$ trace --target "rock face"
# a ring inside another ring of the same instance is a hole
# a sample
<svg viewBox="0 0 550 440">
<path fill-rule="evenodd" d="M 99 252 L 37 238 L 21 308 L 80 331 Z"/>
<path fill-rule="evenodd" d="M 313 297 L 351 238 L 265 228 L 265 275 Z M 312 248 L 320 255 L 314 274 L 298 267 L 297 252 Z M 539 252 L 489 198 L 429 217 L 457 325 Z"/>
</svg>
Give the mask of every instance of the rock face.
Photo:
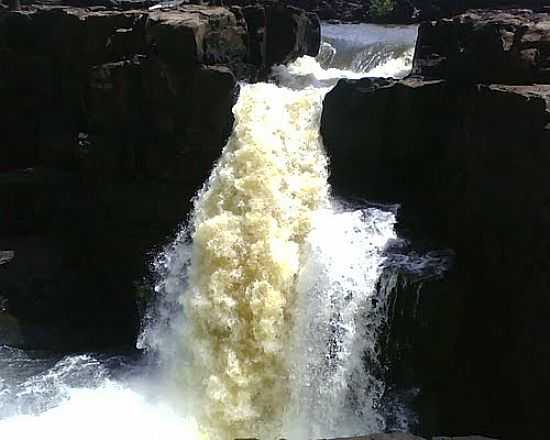
<svg viewBox="0 0 550 440">
<path fill-rule="evenodd" d="M 481 8 L 492 9 L 499 8 L 504 10 L 512 8 L 529 8 L 542 12 L 545 8 L 550 6 L 550 0 L 393 0 L 389 1 L 371 0 L 285 0 L 285 4 L 303 9 L 318 14 L 322 20 L 336 20 L 344 22 L 367 22 L 400 24 L 415 23 L 449 17 L 462 13 L 469 9 Z M 242 5 L 254 3 L 254 0 L 225 0 L 223 4 L 237 4 Z M 264 0 L 265 3 L 271 3 L 270 0 Z"/>
<path fill-rule="evenodd" d="M 493 78 L 514 78 L 513 84 L 490 84 L 489 69 L 482 67 L 453 71 L 458 62 L 439 61 L 448 67 L 428 70 L 428 51 L 422 42 L 448 41 L 448 25 L 462 29 L 462 42 L 479 41 L 477 33 L 491 22 L 490 12 L 470 14 L 421 27 L 415 65 L 418 73 L 430 72 L 430 78 L 412 77 L 399 81 L 383 79 L 342 80 L 325 99 L 321 130 L 331 159 L 331 180 L 337 192 L 376 201 L 401 203 L 402 236 L 429 238 L 438 245 L 456 250 L 456 266 L 446 280 L 434 283 L 422 292 L 413 314 L 408 289 L 402 289 L 402 310 L 392 328 L 390 381 L 394 387 L 421 386 L 416 404 L 420 414 L 422 433 L 428 436 L 443 432 L 461 433 L 476 432 L 505 439 L 545 437 L 546 416 L 542 409 L 550 392 L 550 351 L 547 318 L 550 308 L 547 292 L 550 282 L 550 241 L 547 231 L 550 221 L 550 184 L 546 175 L 550 162 L 550 84 L 532 84 L 518 75 L 513 63 L 499 65 L 510 72 L 493 73 Z M 546 30 L 537 34 L 538 41 L 546 41 L 550 31 L 548 16 L 517 12 L 517 21 L 529 16 L 523 37 L 535 29 Z M 478 60 L 493 59 L 495 52 L 487 49 L 483 58 L 477 46 Z M 459 24 L 472 19 L 469 33 Z M 493 22 L 501 23 L 501 12 L 494 12 Z M 543 71 L 534 65 L 531 76 Z"/>
<path fill-rule="evenodd" d="M 426 22 L 421 25 L 417 42 L 415 64 L 412 73 L 428 78 L 442 78 L 456 81 L 515 84 L 550 83 L 550 14 L 536 14 L 529 10 L 489 11 L 479 10 L 469 12 L 454 18 L 431 22 Z"/>
<path fill-rule="evenodd" d="M 16 13 L 0 10 L 0 216 L 0 247 L 16 251 L 12 262 L 0 266 L 0 298 L 12 324 L 15 319 L 23 340 L 21 345 L 42 348 L 81 348 L 133 344 L 139 323 L 136 299 L 149 272 L 148 263 L 186 218 L 191 197 L 202 184 L 231 131 L 233 122 L 231 110 L 237 96 L 239 79 L 255 80 L 266 75 L 272 64 L 289 61 L 300 55 L 317 53 L 319 42 L 319 20 L 296 8 L 255 6 L 231 8 L 188 5 L 175 8 L 145 10 L 126 8 L 111 11 L 101 7 L 33 6 Z"/>
<path fill-rule="evenodd" d="M 380 433 L 363 436 L 357 437 L 351 437 L 343 439 L 334 439 L 337 440 L 425 440 L 412 434 L 401 432 L 395 432 L 393 433 Z"/>
</svg>

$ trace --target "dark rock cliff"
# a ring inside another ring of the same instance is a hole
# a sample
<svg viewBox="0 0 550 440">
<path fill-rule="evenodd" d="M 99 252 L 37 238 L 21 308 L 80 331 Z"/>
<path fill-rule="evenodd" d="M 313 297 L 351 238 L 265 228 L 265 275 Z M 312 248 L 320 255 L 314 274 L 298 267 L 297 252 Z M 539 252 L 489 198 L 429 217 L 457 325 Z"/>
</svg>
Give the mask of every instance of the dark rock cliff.
<svg viewBox="0 0 550 440">
<path fill-rule="evenodd" d="M 20 12 L 0 12 L 0 251 L 14 256 L 0 265 L 0 328 L 0 341 L 42 348 L 84 348 L 133 344 L 139 323 L 138 304 L 153 255 L 171 238 L 189 211 L 191 197 L 205 180 L 233 125 L 232 106 L 237 96 L 239 79 L 255 80 L 264 76 L 272 65 L 317 52 L 319 44 L 319 19 L 294 8 L 253 6 L 228 8 L 191 5 L 150 11 L 137 9 L 117 10 L 55 6 L 32 6 Z"/>
<path fill-rule="evenodd" d="M 523 11 L 495 12 L 472 12 L 450 20 L 424 24 L 420 29 L 413 77 L 398 81 L 382 79 L 342 80 L 325 98 L 321 129 L 331 160 L 331 180 L 337 192 L 383 202 L 401 203 L 401 234 L 415 238 L 429 238 L 437 245 L 454 249 L 457 262 L 447 277 L 423 288 L 417 302 L 411 289 L 402 288 L 392 329 L 390 382 L 393 387 L 420 386 L 420 393 L 416 401 L 422 432 L 427 435 L 442 432 L 461 434 L 474 431 L 506 439 L 527 438 L 546 439 L 546 404 L 550 389 L 550 329 L 547 324 L 550 308 L 548 292 L 550 284 L 550 184 L 546 174 L 550 164 L 550 83 L 547 73 L 547 52 L 550 41 L 550 16 Z"/>
</svg>

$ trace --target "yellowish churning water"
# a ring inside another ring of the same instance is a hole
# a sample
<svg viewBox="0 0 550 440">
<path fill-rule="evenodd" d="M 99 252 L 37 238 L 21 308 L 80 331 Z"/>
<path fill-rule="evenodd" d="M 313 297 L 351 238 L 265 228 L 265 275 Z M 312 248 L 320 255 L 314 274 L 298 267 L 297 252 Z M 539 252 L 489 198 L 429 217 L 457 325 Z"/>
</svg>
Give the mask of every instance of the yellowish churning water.
<svg viewBox="0 0 550 440">
<path fill-rule="evenodd" d="M 288 357 L 289 340 L 294 324 L 293 307 L 296 297 L 296 281 L 302 258 L 302 245 L 311 228 L 313 212 L 328 206 L 327 163 L 318 131 L 322 94 L 317 88 L 298 92 L 269 84 L 245 85 L 234 109 L 235 123 L 233 133 L 205 189 L 199 194 L 192 223 L 192 255 L 189 279 L 190 291 L 185 295 L 184 304 L 187 326 L 186 342 L 191 359 L 190 366 L 185 372 L 186 388 L 194 390 L 199 423 L 208 434 L 215 438 L 236 438 L 256 433 L 266 438 L 280 432 L 283 414 L 290 396 Z"/>
</svg>

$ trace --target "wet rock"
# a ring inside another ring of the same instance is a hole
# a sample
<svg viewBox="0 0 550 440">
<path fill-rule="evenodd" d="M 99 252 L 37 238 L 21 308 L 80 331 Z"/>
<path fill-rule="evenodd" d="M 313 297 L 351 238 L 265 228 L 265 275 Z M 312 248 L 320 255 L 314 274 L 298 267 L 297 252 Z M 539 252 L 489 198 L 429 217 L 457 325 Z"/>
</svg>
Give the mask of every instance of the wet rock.
<svg viewBox="0 0 550 440">
<path fill-rule="evenodd" d="M 419 29 L 413 73 L 428 78 L 441 78 L 455 81 L 515 84 L 550 83 L 550 14 L 534 13 L 529 10 L 508 10 L 502 11 L 476 10 L 448 19 L 423 23 Z"/>
<path fill-rule="evenodd" d="M 6 312 L 0 311 L 0 345 L 9 345 L 14 346 L 21 345 L 24 341 L 22 334 L 20 325 L 17 320 L 11 315 Z"/>
</svg>

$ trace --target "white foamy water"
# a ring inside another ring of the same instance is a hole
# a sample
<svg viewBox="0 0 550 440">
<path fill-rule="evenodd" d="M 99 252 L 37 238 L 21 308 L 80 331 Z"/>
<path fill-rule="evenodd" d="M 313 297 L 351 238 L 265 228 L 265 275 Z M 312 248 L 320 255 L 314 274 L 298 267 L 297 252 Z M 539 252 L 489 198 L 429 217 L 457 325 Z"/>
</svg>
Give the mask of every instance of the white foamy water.
<svg viewBox="0 0 550 440">
<path fill-rule="evenodd" d="M 372 77 L 401 78 L 407 75 L 411 69 L 414 52 L 414 47 L 407 48 L 398 56 L 381 59 L 380 63 L 365 70 L 361 68 L 355 69 L 343 69 L 332 67 L 322 67 L 325 63 L 331 66 L 331 53 L 338 53 L 329 43 L 324 42 L 321 48 L 320 54 L 317 58 L 306 56 L 300 58 L 288 66 L 276 66 L 273 70 L 273 78 L 282 86 L 298 90 L 311 87 L 323 89 L 326 94 L 341 78 L 358 79 L 368 76 Z"/>
<path fill-rule="evenodd" d="M 3 351 L 7 361 L 0 365 L 0 438 L 134 438 L 203 438 L 220 439 L 242 437 L 279 438 L 313 438 L 361 434 L 385 429 L 385 421 L 377 408 L 384 389 L 377 358 L 377 337 L 383 318 L 381 302 L 375 296 L 386 244 L 395 238 L 393 213 L 377 209 L 342 209 L 329 195 L 327 160 L 318 131 L 323 96 L 341 77 L 356 78 L 367 75 L 402 76 L 410 69 L 413 39 L 408 48 L 389 51 L 372 64 L 362 51 L 347 68 L 331 66 L 338 52 L 338 43 L 328 41 L 318 59 L 303 57 L 291 65 L 274 68 L 274 84 L 243 85 L 235 109 L 235 128 L 208 182 L 197 197 L 191 222 L 157 261 L 157 301 L 148 316 L 138 346 L 147 349 L 149 362 L 134 368 L 92 355 L 69 356 L 40 364 L 20 353 Z M 346 27 L 343 33 L 358 37 Z M 20 366 L 35 365 L 29 372 Z"/>
<path fill-rule="evenodd" d="M 81 439 L 120 439 L 124 438 L 142 440 L 158 438 L 177 439 L 200 439 L 198 428 L 195 422 L 182 416 L 169 404 L 148 399 L 141 394 L 129 388 L 116 383 L 107 381 L 94 388 L 79 388 L 67 390 L 66 400 L 55 407 L 39 415 L 19 415 L 0 421 L 0 434 L 7 439 L 31 439 L 35 438 L 67 440 L 76 438 Z"/>
<path fill-rule="evenodd" d="M 384 384 L 373 365 L 378 365 L 377 336 L 384 317 L 379 311 L 383 305 L 375 302 L 376 285 L 384 259 L 383 251 L 388 241 L 396 238 L 394 230 L 395 217 L 393 213 L 376 209 L 352 210 L 333 208 L 316 213 L 312 230 L 305 243 L 307 257 L 297 281 L 298 300 L 296 307 L 297 318 L 291 354 L 291 375 L 292 405 L 288 424 L 289 438 L 322 438 L 360 435 L 384 430 L 385 422 L 376 408 L 384 390 Z"/>
</svg>

